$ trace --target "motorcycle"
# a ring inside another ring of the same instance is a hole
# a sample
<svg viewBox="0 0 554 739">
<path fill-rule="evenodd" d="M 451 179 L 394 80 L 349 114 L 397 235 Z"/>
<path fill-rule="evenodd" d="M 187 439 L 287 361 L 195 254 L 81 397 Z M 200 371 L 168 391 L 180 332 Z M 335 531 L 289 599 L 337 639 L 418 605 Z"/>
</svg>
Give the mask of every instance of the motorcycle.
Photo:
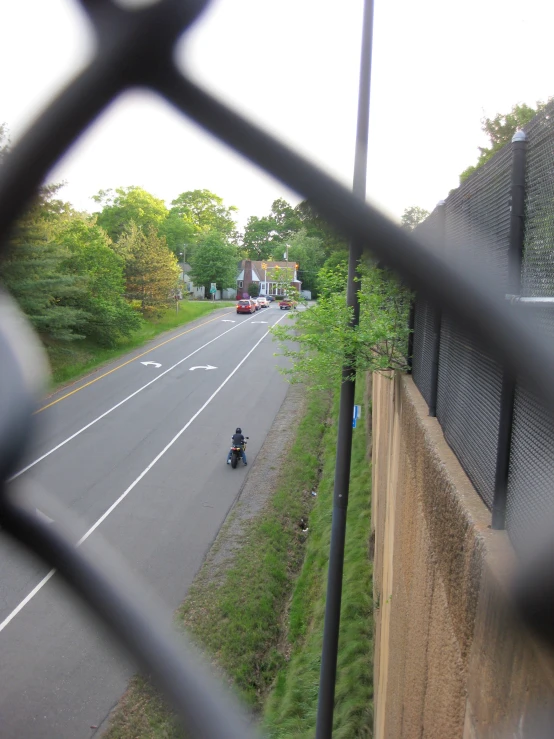
<svg viewBox="0 0 554 739">
<path fill-rule="evenodd" d="M 243 446 L 239 445 L 237 446 L 233 445 L 231 448 L 231 466 L 233 469 L 237 467 L 238 460 L 242 460 L 242 450 L 246 448 L 246 440 L 250 437 L 245 437 L 245 440 Z"/>
</svg>

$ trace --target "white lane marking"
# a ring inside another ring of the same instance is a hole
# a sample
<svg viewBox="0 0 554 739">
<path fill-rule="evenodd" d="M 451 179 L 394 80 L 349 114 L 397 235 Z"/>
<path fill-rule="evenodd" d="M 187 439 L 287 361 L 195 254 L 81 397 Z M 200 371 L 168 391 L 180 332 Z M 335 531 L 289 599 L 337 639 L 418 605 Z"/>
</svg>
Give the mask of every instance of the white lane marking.
<svg viewBox="0 0 554 739">
<path fill-rule="evenodd" d="M 36 513 L 38 516 L 40 518 L 47 523 L 53 523 L 54 519 L 51 518 L 37 508 L 35 508 Z"/>
<path fill-rule="evenodd" d="M 160 379 L 168 373 L 203 349 L 231 331 L 241 326 L 252 319 L 248 319 L 228 329 L 216 337 L 189 354 L 166 370 L 103 413 L 47 452 L 32 462 L 9 478 L 8 482 L 12 481 L 33 467 L 58 450 L 111 413 L 138 394 Z"/>
<path fill-rule="evenodd" d="M 174 444 L 218 394 L 260 344 L 269 335 L 269 329 L 256 343 L 200 408 L 143 471 L 81 538 L 77 543 L 77 547 L 86 541 L 91 535 L 108 517 Z M 0 625 L 0 633 L 24 607 L 44 586 L 57 571 L 52 569 L 6 618 Z"/>
<path fill-rule="evenodd" d="M 196 366 L 189 368 L 189 371 L 193 371 L 198 369 L 211 370 L 217 369 L 218 368 L 210 365 L 206 365 L 204 366 Z"/>
<path fill-rule="evenodd" d="M 153 365 L 157 368 L 159 368 L 162 366 L 161 363 L 158 363 L 154 361 L 146 361 L 140 363 L 145 366 L 152 365 Z"/>
<path fill-rule="evenodd" d="M 6 618 L 0 625 L 0 633 L 25 606 L 42 588 L 55 573 L 55 569 L 52 569 L 19 604 Z"/>
<path fill-rule="evenodd" d="M 269 322 L 267 321 L 252 321 L 252 324 L 266 324 Z"/>
<path fill-rule="evenodd" d="M 226 322 L 235 323 L 235 321 L 230 319 L 222 319 L 222 322 Z"/>
</svg>

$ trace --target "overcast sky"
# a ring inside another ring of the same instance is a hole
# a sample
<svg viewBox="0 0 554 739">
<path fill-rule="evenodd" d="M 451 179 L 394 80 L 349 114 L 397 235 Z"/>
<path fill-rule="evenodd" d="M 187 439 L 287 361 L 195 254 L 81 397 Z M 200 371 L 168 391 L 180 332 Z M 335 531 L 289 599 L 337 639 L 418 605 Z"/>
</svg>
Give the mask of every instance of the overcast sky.
<svg viewBox="0 0 554 739">
<path fill-rule="evenodd" d="M 487 143 L 480 129 L 481 117 L 507 111 L 517 102 L 533 103 L 554 95 L 552 40 L 554 3 L 544 0 L 466 0 L 462 4 L 443 0 L 376 0 L 367 198 L 397 219 L 410 204 L 430 209 L 458 183 L 458 173 L 477 160 L 477 146 Z M 176 51 L 179 64 L 192 70 L 198 80 L 253 119 L 267 127 L 350 186 L 352 175 L 362 9 L 362 0 L 216 0 Z M 204 134 L 156 97 L 133 91 L 116 102 L 82 138 L 49 178 L 68 183 L 62 194 L 79 209 L 93 210 L 92 194 L 110 187 L 139 185 L 169 202 L 183 191 L 205 187 L 224 198 L 225 204 L 238 206 L 241 226 L 250 215 L 266 215 L 274 198 L 283 197 L 295 204 L 299 198 Z M 94 53 L 94 39 L 85 16 L 73 0 L 20 0 L 3 4 L 0 52 L 0 122 L 7 122 L 14 141 L 53 96 Z"/>
</svg>

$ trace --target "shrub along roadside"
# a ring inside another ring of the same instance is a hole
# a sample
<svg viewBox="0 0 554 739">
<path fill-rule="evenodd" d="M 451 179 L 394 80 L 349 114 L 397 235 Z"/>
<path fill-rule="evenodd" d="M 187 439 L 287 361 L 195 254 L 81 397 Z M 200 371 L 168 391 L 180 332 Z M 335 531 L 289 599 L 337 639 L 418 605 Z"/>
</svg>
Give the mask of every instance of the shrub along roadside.
<svg viewBox="0 0 554 739">
<path fill-rule="evenodd" d="M 178 312 L 173 308 L 169 309 L 160 316 L 143 321 L 141 327 L 128 338 L 120 339 L 114 348 L 103 348 L 88 340 L 68 342 L 50 340 L 45 344 L 52 371 L 52 384 L 54 388 L 79 376 L 138 347 L 162 333 L 186 324 L 218 309 L 234 306 L 234 302 L 208 302 L 182 301 Z"/>
<path fill-rule="evenodd" d="M 265 734 L 270 737 L 312 738 L 315 734 L 315 726 L 331 525 L 336 436 L 336 427 L 334 423 L 325 433 L 323 447 L 324 467 L 316 503 L 310 515 L 308 539 L 304 564 L 295 585 L 290 608 L 289 628 L 287 638 L 292 650 L 287 665 L 278 675 L 274 689 L 267 702 L 264 719 Z M 369 442 L 363 422 L 353 433 L 353 443 L 345 554 L 333 739 L 352 739 L 372 736 L 373 710 L 373 665 L 372 567 L 368 554 L 371 499 L 371 470 L 365 456 Z M 361 403 L 362 388 L 358 386 L 356 402 Z M 336 421 L 338 408 L 336 403 L 333 416 Z"/>
</svg>

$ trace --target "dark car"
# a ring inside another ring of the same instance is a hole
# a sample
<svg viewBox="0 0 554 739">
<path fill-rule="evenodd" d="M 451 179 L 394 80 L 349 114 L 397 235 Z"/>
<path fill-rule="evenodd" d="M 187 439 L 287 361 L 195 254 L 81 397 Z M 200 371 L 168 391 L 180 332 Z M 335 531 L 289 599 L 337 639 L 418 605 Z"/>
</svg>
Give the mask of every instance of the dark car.
<svg viewBox="0 0 554 739">
<path fill-rule="evenodd" d="M 236 309 L 237 314 L 244 313 L 248 313 L 250 314 L 255 313 L 256 309 L 255 303 L 249 299 L 242 299 L 237 302 Z"/>
<path fill-rule="evenodd" d="M 275 301 L 275 297 L 271 295 L 267 295 L 266 298 L 269 302 L 273 302 Z"/>
</svg>

